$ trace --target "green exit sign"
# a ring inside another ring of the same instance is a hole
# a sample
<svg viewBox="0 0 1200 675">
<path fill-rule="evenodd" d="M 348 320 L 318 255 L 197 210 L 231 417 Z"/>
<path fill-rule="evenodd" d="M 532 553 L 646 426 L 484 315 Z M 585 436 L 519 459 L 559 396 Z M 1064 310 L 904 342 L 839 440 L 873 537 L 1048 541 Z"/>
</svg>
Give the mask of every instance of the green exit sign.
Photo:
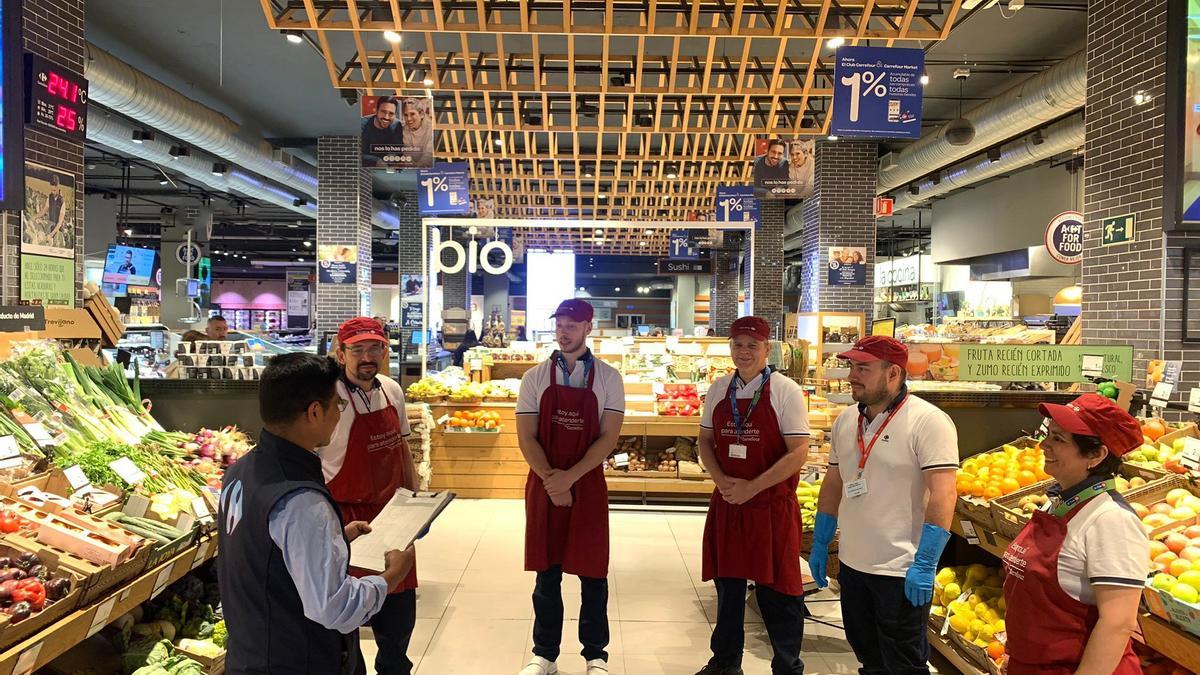
<svg viewBox="0 0 1200 675">
<path fill-rule="evenodd" d="M 1135 237 L 1135 219 L 1132 214 L 1118 217 L 1103 219 L 1102 223 L 1101 240 L 1102 246 L 1109 246 L 1123 244 L 1133 241 Z"/>
</svg>

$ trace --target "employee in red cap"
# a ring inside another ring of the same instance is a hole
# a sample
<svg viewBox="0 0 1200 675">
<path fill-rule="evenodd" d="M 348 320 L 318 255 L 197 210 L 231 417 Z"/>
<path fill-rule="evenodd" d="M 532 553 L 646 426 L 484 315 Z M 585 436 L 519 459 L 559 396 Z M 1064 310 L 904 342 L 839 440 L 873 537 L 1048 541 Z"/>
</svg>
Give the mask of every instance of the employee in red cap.
<svg viewBox="0 0 1200 675">
<path fill-rule="evenodd" d="M 1096 394 L 1084 394 L 1068 405 L 1041 404 L 1040 411 L 1048 419 L 1048 434 L 1041 444 L 1045 457 L 1045 471 L 1058 482 L 1050 491 L 1051 500 L 1046 510 L 1036 512 L 1004 554 L 1008 669 L 1009 674 L 1067 675 L 1074 673 L 1131 675 L 1142 672 L 1129 640 L 1139 630 L 1138 613 L 1150 547 L 1139 518 L 1116 490 L 1115 478 L 1122 456 L 1142 445 L 1142 430 L 1137 421 L 1107 398 Z"/>
<path fill-rule="evenodd" d="M 909 393 L 906 384 L 907 347 L 891 337 L 871 336 L 862 339 L 840 357 L 850 362 L 849 380 L 857 407 L 842 412 L 833 424 L 829 468 L 820 491 L 809 565 L 818 585 L 825 586 L 828 549 L 840 521 L 840 599 L 846 636 L 866 675 L 893 673 L 928 674 L 926 629 L 938 561 L 947 541 L 956 498 L 955 476 L 959 461 L 957 431 L 949 417 L 936 407 Z"/>
<path fill-rule="evenodd" d="M 516 413 L 519 446 L 530 468 L 526 486 L 525 570 L 538 572 L 534 593 L 533 657 L 519 675 L 552 675 L 557 672 L 564 613 L 561 586 L 563 572 L 579 576 L 582 595 L 578 635 L 588 675 L 607 675 L 609 631 L 607 615 L 609 545 L 607 485 L 601 467 L 618 441 L 624 413 L 623 379 L 616 369 L 593 356 L 586 341 L 592 329 L 593 307 L 584 300 L 573 299 L 562 302 L 554 314 L 558 348 L 548 360 L 527 371 L 522 379 Z"/>
<path fill-rule="evenodd" d="M 358 317 L 342 323 L 338 332 L 335 356 L 343 371 L 337 385 L 338 397 L 349 402 L 328 445 L 319 449 L 326 483 L 346 522 L 374 520 L 398 488 L 418 489 L 418 478 L 406 439 L 410 434 L 403 391 L 397 382 L 380 371 L 386 371 L 390 362 L 387 337 L 382 323 L 368 317 Z M 378 651 L 374 669 L 381 675 L 409 675 L 414 667 L 406 652 L 416 620 L 416 566 L 385 601 L 382 610 L 369 621 Z M 360 653 L 356 675 L 366 675 L 367 669 Z M 360 576 L 353 567 L 350 573 Z"/>
<path fill-rule="evenodd" d="M 791 379 L 767 367 L 771 326 L 760 317 L 748 316 L 734 321 L 730 330 L 730 351 L 737 371 L 714 381 L 705 399 L 699 434 L 699 454 L 717 487 L 710 501 L 703 538 L 702 579 L 715 581 L 718 600 L 717 618 L 710 643 L 712 657 L 698 675 L 740 675 L 744 646 L 744 613 L 748 581 L 754 581 L 760 611 L 773 649 L 772 669 L 773 675 L 799 675 L 805 671 L 800 655 L 805 611 L 800 563 L 801 514 L 794 494 L 808 453 L 809 435 L 807 408 L 801 388 Z"/>
</svg>

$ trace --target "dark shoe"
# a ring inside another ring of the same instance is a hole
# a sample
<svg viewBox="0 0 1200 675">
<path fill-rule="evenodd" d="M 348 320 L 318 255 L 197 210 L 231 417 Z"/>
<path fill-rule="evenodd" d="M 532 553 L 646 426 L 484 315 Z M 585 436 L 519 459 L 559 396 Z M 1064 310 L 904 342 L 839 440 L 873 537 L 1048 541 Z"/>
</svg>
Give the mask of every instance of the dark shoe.
<svg viewBox="0 0 1200 675">
<path fill-rule="evenodd" d="M 707 665 L 695 675 L 744 675 L 742 669 L 738 666 L 719 666 Z"/>
</svg>

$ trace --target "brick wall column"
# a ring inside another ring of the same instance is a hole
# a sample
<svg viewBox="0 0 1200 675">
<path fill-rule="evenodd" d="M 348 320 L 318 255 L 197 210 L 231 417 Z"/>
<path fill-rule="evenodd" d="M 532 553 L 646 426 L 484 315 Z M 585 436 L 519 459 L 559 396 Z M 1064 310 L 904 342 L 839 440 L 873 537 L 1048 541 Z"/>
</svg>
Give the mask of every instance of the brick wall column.
<svg viewBox="0 0 1200 675">
<path fill-rule="evenodd" d="M 738 297 L 741 290 L 739 262 L 740 252 L 736 250 L 714 250 L 712 273 L 710 284 L 710 297 L 709 326 L 719 335 L 728 335 L 729 326 L 738 316 Z"/>
<path fill-rule="evenodd" d="M 814 156 L 814 194 L 803 204 L 803 269 L 801 289 L 801 311 L 865 312 L 868 325 L 873 319 L 873 294 L 876 226 L 873 210 L 873 202 L 877 181 L 878 155 L 876 143 L 859 141 L 817 141 Z M 827 286 L 828 248 L 844 246 L 866 247 L 867 276 L 865 286 Z"/>
<path fill-rule="evenodd" d="M 354 284 L 333 284 L 317 281 L 315 310 L 317 335 L 327 331 L 335 331 L 342 322 L 361 314 L 364 299 L 369 313 L 372 272 L 372 177 L 369 171 L 361 167 L 360 140 L 355 136 L 324 136 L 318 138 L 318 198 L 317 245 L 358 245 L 357 277 Z"/>
<path fill-rule="evenodd" d="M 28 0 L 21 5 L 23 24 L 23 46 L 25 50 L 37 54 L 78 74 L 83 74 L 85 0 Z M 76 306 L 81 306 L 84 262 L 84 205 L 83 142 L 69 140 L 57 134 L 51 134 L 26 126 L 24 132 L 25 160 L 73 175 L 75 183 L 74 221 L 75 237 L 74 284 Z M 21 216 L 18 210 L 0 211 L 0 304 L 16 304 L 20 298 L 21 240 Z M 19 125 L 21 120 L 7 120 Z M 20 92 L 9 92 L 15 97 Z"/>
<path fill-rule="evenodd" d="M 1163 201 L 1166 143 L 1181 142 L 1166 126 L 1167 0 L 1093 0 L 1089 3 L 1087 36 L 1088 70 L 1084 189 L 1085 236 L 1082 269 L 1083 300 L 1082 337 L 1085 344 L 1129 344 L 1134 346 L 1134 378 L 1140 382 L 1150 359 L 1183 360 L 1182 380 L 1172 400 L 1185 402 L 1191 387 L 1200 386 L 1200 348 L 1180 343 L 1182 329 L 1183 245 L 1200 245 L 1200 234 L 1165 234 L 1162 218 L 1175 207 Z M 1133 213 L 1136 220 L 1136 240 L 1128 244 L 1100 247 L 1102 219 Z M 1151 95 L 1151 102 L 1136 106 L 1132 97 L 1140 89 Z"/>
<path fill-rule="evenodd" d="M 402 284 L 404 275 L 423 276 L 425 272 L 421 248 L 422 234 L 422 225 L 415 194 L 406 193 L 397 210 L 399 225 L 397 233 L 397 281 Z M 410 345 L 413 329 L 402 329 L 402 338 L 406 345 Z M 401 285 L 400 292 L 403 298 L 404 289 Z M 422 297 L 418 302 L 424 302 Z"/>
<path fill-rule="evenodd" d="M 746 274 L 743 283 L 751 314 L 765 319 L 772 325 L 774 337 L 778 339 L 782 334 L 783 318 L 783 237 L 786 212 L 784 200 L 761 200 L 760 205 L 760 220 L 754 234 L 753 250 L 750 250 L 750 237 L 747 232 L 746 245 Z"/>
</svg>

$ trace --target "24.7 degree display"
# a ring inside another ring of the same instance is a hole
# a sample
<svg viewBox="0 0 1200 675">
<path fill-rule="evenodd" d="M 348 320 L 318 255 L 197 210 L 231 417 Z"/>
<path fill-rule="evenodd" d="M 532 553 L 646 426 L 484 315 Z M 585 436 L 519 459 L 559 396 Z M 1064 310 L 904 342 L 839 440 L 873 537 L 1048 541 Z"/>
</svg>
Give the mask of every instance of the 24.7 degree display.
<svg viewBox="0 0 1200 675">
<path fill-rule="evenodd" d="M 62 134 L 69 138 L 83 141 L 86 134 L 88 83 L 83 77 L 34 54 L 26 54 L 26 75 L 27 101 L 26 122 L 40 129 Z"/>
</svg>

